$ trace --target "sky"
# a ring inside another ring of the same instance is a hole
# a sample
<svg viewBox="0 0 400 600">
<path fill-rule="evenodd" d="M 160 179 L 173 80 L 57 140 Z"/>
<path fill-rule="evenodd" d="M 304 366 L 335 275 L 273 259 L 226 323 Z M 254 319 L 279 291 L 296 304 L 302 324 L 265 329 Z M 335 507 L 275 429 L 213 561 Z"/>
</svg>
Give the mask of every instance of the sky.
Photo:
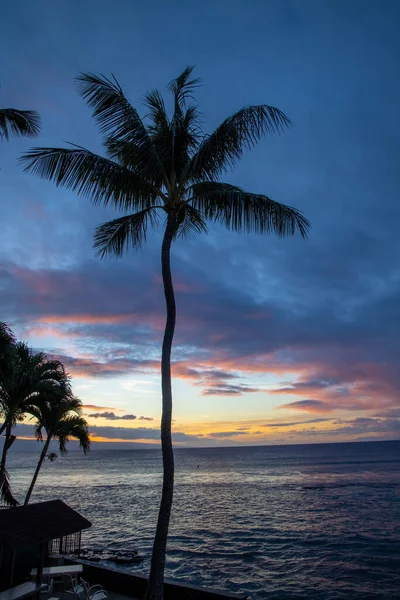
<svg viewBox="0 0 400 600">
<path fill-rule="evenodd" d="M 206 131 L 211 132 L 222 120 L 246 104 L 267 104 L 281 108 L 294 124 L 281 135 L 267 136 L 225 176 L 225 180 L 302 210 L 313 226 L 308 239 L 236 234 L 212 225 L 209 235 L 174 243 L 172 258 L 178 313 L 173 359 L 174 439 L 176 446 L 255 445 L 398 439 L 400 434 L 400 236 L 399 171 L 400 153 L 399 5 L 397 1 L 291 0 L 162 1 L 98 0 L 59 2 L 41 0 L 31 3 L 6 2 L 1 37 L 0 106 L 39 110 L 43 127 L 38 140 L 18 139 L 0 145 L 0 192 L 3 206 L 0 227 L 0 285 L 1 319 L 9 323 L 21 339 L 62 359 L 73 377 L 74 392 L 82 399 L 94 442 L 157 444 L 161 406 L 159 363 L 165 313 L 160 273 L 161 230 L 157 230 L 140 252 L 102 261 L 95 257 L 91 241 L 95 226 L 117 215 L 113 210 L 91 205 L 88 199 L 22 172 L 17 158 L 32 146 L 65 146 L 69 141 L 103 154 L 101 138 L 89 110 L 76 91 L 75 77 L 82 71 L 116 76 L 133 105 L 144 115 L 141 99 L 148 89 L 165 87 L 190 63 L 204 82 L 197 93 Z M 30 437 L 30 425 L 19 425 L 18 435 Z"/>
</svg>

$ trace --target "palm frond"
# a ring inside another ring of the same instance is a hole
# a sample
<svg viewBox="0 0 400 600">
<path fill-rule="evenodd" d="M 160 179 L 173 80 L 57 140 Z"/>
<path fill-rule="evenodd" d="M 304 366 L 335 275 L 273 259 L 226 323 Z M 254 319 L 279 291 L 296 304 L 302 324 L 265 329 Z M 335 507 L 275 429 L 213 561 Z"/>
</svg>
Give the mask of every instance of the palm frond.
<svg viewBox="0 0 400 600">
<path fill-rule="evenodd" d="M 36 419 L 35 430 L 35 435 L 38 439 L 42 440 L 42 428 L 46 431 L 47 435 L 51 437 L 56 437 L 66 431 L 66 425 L 61 425 L 77 418 L 80 423 L 82 403 L 81 400 L 72 394 L 69 386 L 65 386 L 65 395 L 62 394 L 62 385 L 58 393 L 42 398 L 36 399 L 37 405 L 26 408 L 26 412 L 30 414 Z"/>
<path fill-rule="evenodd" d="M 71 437 L 78 440 L 80 448 L 86 453 L 90 448 L 90 443 L 88 425 L 85 419 L 79 416 L 73 415 L 68 415 L 58 422 L 57 429 L 54 434 L 54 437 L 58 439 L 60 451 L 63 455 L 67 453 L 67 443 Z"/>
<path fill-rule="evenodd" d="M 191 147 L 196 148 L 200 145 L 200 140 L 203 135 L 203 132 L 201 122 L 201 115 L 198 109 L 198 105 L 191 104 L 187 108 L 183 115 L 182 121 L 184 129 L 193 137 L 190 144 Z"/>
<path fill-rule="evenodd" d="M 77 397 L 68 391 L 62 399 L 58 401 L 57 406 L 58 408 L 59 418 L 63 418 L 67 415 L 74 417 L 80 417 L 82 410 L 82 401 Z"/>
<path fill-rule="evenodd" d="M 27 343 L 18 341 L 15 346 L 18 360 L 20 364 L 24 364 L 25 369 L 32 368 L 33 364 L 35 366 L 41 362 L 45 356 L 44 353 L 34 353 L 31 347 Z"/>
<path fill-rule="evenodd" d="M 60 361 L 56 359 L 48 359 L 45 353 L 36 353 L 33 357 L 36 362 L 36 372 L 41 379 L 51 380 L 56 382 L 68 380 L 68 374 L 66 373 L 64 365 Z"/>
<path fill-rule="evenodd" d="M 162 161 L 167 178 L 171 183 L 173 177 L 178 180 L 185 167 L 199 146 L 199 141 L 203 136 L 200 114 L 196 105 L 192 104 L 182 109 L 178 106 L 171 121 L 169 121 L 162 96 L 158 90 L 154 90 L 145 95 L 144 101 L 149 110 L 148 116 L 151 121 L 148 127 L 154 145 Z"/>
<path fill-rule="evenodd" d="M 5 109 L 0 109 L 0 140 L 3 139 L 7 140 L 12 136 L 36 137 L 40 131 L 40 115 L 35 111 L 27 110 Z"/>
<path fill-rule="evenodd" d="M 171 168 L 173 179 L 181 180 L 181 176 L 199 145 L 199 140 L 203 135 L 197 106 L 193 104 L 187 106 L 188 98 L 193 99 L 193 95 L 195 88 L 200 84 L 200 79 L 191 77 L 193 72 L 194 66 L 188 66 L 180 75 L 169 84 L 168 88 L 172 93 L 174 97 L 174 114 L 171 123 Z"/>
<path fill-rule="evenodd" d="M 0 476 L 0 496 L 4 503 L 9 506 L 14 507 L 19 505 L 18 501 L 14 497 L 11 490 L 10 480 L 8 472 L 5 468 Z"/>
<path fill-rule="evenodd" d="M 98 255 L 103 258 L 107 255 L 121 256 L 124 250 L 130 248 L 140 248 L 146 240 L 148 229 L 155 227 L 158 221 L 158 214 L 154 208 L 150 208 L 138 212 L 132 215 L 124 216 L 101 225 L 96 228 L 94 239 L 94 247 L 97 251 Z"/>
<path fill-rule="evenodd" d="M 152 90 L 144 95 L 143 102 L 148 111 L 147 116 L 149 123 L 147 128 L 153 144 L 160 159 L 163 166 L 163 170 L 166 179 L 170 173 L 172 161 L 171 157 L 172 141 L 172 128 L 161 93 L 157 90 Z"/>
<path fill-rule="evenodd" d="M 182 110 L 189 98 L 193 98 L 193 92 L 199 85 L 202 79 L 198 78 L 190 78 L 194 69 L 194 65 L 188 65 L 179 76 L 171 81 L 168 86 L 168 90 L 173 94 L 175 103 L 175 111 L 178 109 Z"/>
<path fill-rule="evenodd" d="M 16 341 L 15 335 L 7 323 L 0 321 L 0 347 L 1 347 L 5 344 L 14 344 Z"/>
<path fill-rule="evenodd" d="M 28 414 L 33 418 L 34 418 L 39 422 L 43 422 L 43 416 L 41 408 L 42 407 L 32 404 L 28 406 L 27 414 Z"/>
<path fill-rule="evenodd" d="M 266 105 L 247 106 L 229 117 L 210 135 L 204 139 L 188 168 L 188 178 L 193 181 L 208 179 L 212 180 L 234 166 L 237 160 L 241 158 L 244 150 L 253 148 L 264 134 L 282 131 L 291 124 L 287 116 L 277 108 Z"/>
<path fill-rule="evenodd" d="M 116 206 L 124 210 L 135 207 L 140 209 L 150 206 L 155 200 L 158 194 L 151 184 L 139 175 L 124 167 L 110 160 L 92 153 L 86 149 L 77 147 L 72 149 L 58 148 L 35 148 L 24 154 L 20 159 L 24 165 L 24 171 L 34 173 L 42 178 L 52 181 L 57 185 L 76 191 L 80 195 L 89 197 L 94 204 L 102 203 L 106 206 L 111 201 Z"/>
<path fill-rule="evenodd" d="M 264 195 L 246 192 L 240 188 L 225 183 L 209 182 L 203 182 L 192 186 L 193 195 L 190 201 L 193 207 L 202 212 L 206 218 L 224 225 L 229 229 L 237 232 L 244 231 L 250 233 L 274 233 L 281 237 L 299 234 L 305 238 L 310 227 L 309 221 L 302 215 L 301 211 L 277 202 Z"/>
<path fill-rule="evenodd" d="M 148 110 L 146 117 L 150 119 L 151 123 L 149 130 L 154 132 L 154 130 L 161 131 L 159 130 L 169 131 L 170 124 L 165 105 L 164 100 L 159 90 L 155 89 L 146 93 L 143 99 L 143 103 Z"/>
<path fill-rule="evenodd" d="M 185 202 L 180 208 L 177 214 L 177 228 L 175 236 L 177 238 L 181 237 L 183 238 L 192 237 L 198 234 L 207 233 L 208 231 L 207 225 L 200 211 Z"/>
<path fill-rule="evenodd" d="M 15 347 L 16 339 L 14 334 L 9 326 L 4 322 L 0 322 L 0 390 L 3 378 L 8 376 L 13 364 L 15 356 Z M 0 405 L 1 403 L 1 397 L 0 399 Z"/>
<path fill-rule="evenodd" d="M 136 149 L 137 169 L 147 175 L 150 173 L 157 174 L 156 181 L 162 180 L 163 174 L 162 164 L 145 126 L 137 111 L 126 98 L 120 85 L 113 75 L 112 81 L 106 77 L 83 73 L 77 78 L 78 84 L 78 90 L 87 103 L 94 109 L 93 114 L 100 127 L 100 131 L 108 138 L 127 142 Z"/>
<path fill-rule="evenodd" d="M 70 432 L 70 436 L 74 438 L 79 441 L 79 446 L 85 454 L 90 450 L 90 440 L 88 427 L 87 422 L 83 419 L 81 419 L 80 422 L 75 422 L 72 426 Z"/>
<path fill-rule="evenodd" d="M 199 147 L 199 140 L 202 140 L 203 135 L 199 112 L 196 105 L 189 105 L 180 116 L 175 115 L 174 122 L 174 142 L 173 146 L 174 168 L 176 174 L 177 180 L 186 183 L 186 171 L 192 157 Z"/>
<path fill-rule="evenodd" d="M 40 423 L 36 423 L 34 426 L 34 434 L 36 438 L 38 441 L 42 441 L 43 439 L 42 431 L 43 427 L 44 426 Z"/>
<path fill-rule="evenodd" d="M 60 453 L 62 456 L 68 454 L 68 452 L 67 445 L 69 441 L 68 436 L 67 436 L 63 433 L 60 432 L 57 436 L 57 437 L 59 448 Z"/>
<path fill-rule="evenodd" d="M 112 80 L 104 76 L 90 73 L 81 73 L 77 78 L 77 89 L 87 104 L 93 108 L 93 114 L 100 127 L 100 131 L 107 136 L 122 138 L 128 137 L 137 141 L 147 137 L 146 129 L 137 112 L 124 95 L 122 88 L 114 76 Z"/>
</svg>

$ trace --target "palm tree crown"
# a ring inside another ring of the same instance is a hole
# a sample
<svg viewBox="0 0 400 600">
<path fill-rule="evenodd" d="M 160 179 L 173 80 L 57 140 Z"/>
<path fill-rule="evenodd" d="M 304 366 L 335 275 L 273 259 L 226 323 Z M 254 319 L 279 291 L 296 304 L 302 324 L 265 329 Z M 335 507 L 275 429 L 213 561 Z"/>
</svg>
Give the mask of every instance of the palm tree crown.
<svg viewBox="0 0 400 600">
<path fill-rule="evenodd" d="M 65 395 L 65 388 L 71 389 L 69 379 L 61 362 L 57 360 L 49 360 L 45 353 L 35 351 L 23 342 L 16 342 L 13 361 L 9 366 L 9 373 L 0 380 L 0 405 L 6 423 L 13 425 L 18 421 L 22 420 L 25 414 L 31 412 L 31 408 L 41 401 L 46 401 L 50 398 L 56 398 L 58 394 Z"/>
<path fill-rule="evenodd" d="M 67 391 L 66 396 L 58 400 L 42 403 L 37 406 L 32 408 L 31 414 L 37 421 L 34 427 L 35 437 L 42 442 L 43 437 L 42 432 L 43 428 L 47 435 L 58 441 L 60 453 L 67 454 L 67 443 L 71 437 L 77 439 L 79 443 L 79 447 L 86 453 L 90 448 L 90 442 L 87 422 L 81 415 L 82 402 Z"/>
<path fill-rule="evenodd" d="M 95 237 L 95 246 L 101 255 L 110 254 L 121 255 L 127 246 L 140 247 L 145 240 L 149 229 L 158 223 L 160 212 L 174 213 L 176 221 L 176 236 L 203 232 L 207 231 L 207 220 L 220 222 L 231 230 L 261 233 L 273 232 L 281 236 L 292 235 L 297 231 L 305 238 L 309 224 L 307 220 L 298 210 L 276 202 L 265 195 L 248 192 L 239 187 L 220 181 L 220 177 L 236 163 L 246 149 L 252 148 L 264 134 L 281 131 L 291 123 L 279 109 L 267 105 L 247 106 L 229 117 L 210 135 L 204 134 L 197 106 L 192 101 L 193 93 L 200 80 L 192 78 L 193 67 L 189 67 L 169 86 L 174 102 L 173 116 L 169 117 L 161 93 L 156 90 L 145 94 L 144 103 L 147 112 L 143 120 L 128 101 L 116 80 L 85 73 L 78 78 L 78 90 L 92 108 L 104 139 L 106 157 L 99 156 L 82 147 L 60 148 L 35 148 L 21 157 L 26 170 L 91 198 L 94 203 L 112 204 L 124 212 L 135 211 L 98 227 Z"/>
</svg>

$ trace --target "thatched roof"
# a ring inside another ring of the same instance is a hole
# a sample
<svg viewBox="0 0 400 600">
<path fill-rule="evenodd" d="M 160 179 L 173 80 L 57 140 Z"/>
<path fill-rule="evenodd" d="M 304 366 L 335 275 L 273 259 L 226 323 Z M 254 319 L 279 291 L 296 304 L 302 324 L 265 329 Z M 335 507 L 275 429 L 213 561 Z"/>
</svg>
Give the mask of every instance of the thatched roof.
<svg viewBox="0 0 400 600">
<path fill-rule="evenodd" d="M 61 500 L 50 501 L 9 508 L 0 510 L 0 543 L 4 543 L 15 549 L 30 545 L 35 545 L 82 531 L 84 529 L 91 527 L 91 523 Z"/>
</svg>

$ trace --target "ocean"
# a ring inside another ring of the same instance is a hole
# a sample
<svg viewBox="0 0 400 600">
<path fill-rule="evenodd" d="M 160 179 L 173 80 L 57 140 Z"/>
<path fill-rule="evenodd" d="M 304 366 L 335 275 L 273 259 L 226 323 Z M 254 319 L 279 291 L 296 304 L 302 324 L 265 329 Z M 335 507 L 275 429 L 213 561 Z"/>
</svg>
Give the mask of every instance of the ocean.
<svg viewBox="0 0 400 600">
<path fill-rule="evenodd" d="M 251 599 L 368 600 L 400 598 L 400 442 L 383 442 L 289 446 L 193 449 L 176 449 L 176 485 L 167 557 L 167 577 L 183 582 L 250 594 Z M 136 549 L 145 557 L 143 563 L 125 568 L 147 575 L 160 495 L 161 473 L 161 456 L 158 450 L 94 450 L 87 457 L 75 451 L 52 463 L 46 462 L 43 466 L 32 501 L 60 498 L 79 511 L 92 522 L 92 528 L 84 534 L 84 545 L 125 550 Z M 22 500 L 32 476 L 38 454 L 10 450 L 9 469 L 15 494 Z"/>
</svg>

